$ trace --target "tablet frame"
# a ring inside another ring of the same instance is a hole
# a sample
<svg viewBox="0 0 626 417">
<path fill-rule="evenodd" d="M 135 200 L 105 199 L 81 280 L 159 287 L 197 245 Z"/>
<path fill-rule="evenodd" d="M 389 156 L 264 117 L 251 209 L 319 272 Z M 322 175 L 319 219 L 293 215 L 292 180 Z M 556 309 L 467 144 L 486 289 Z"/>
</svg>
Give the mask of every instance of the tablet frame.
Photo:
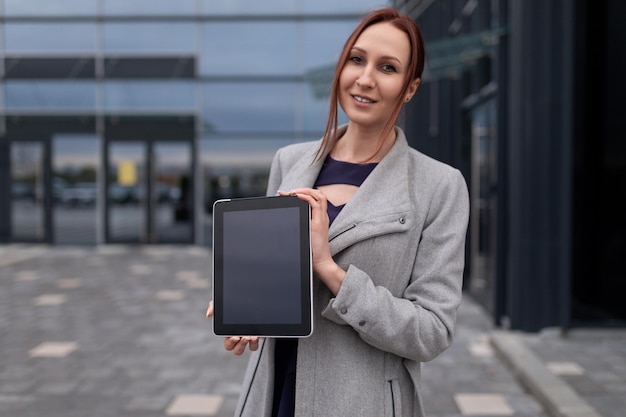
<svg viewBox="0 0 626 417">
<path fill-rule="evenodd" d="M 302 338 L 310 336 L 313 331 L 313 279 L 310 234 L 310 207 L 308 203 L 295 196 L 276 196 L 274 197 L 261 197 L 226 199 L 217 200 L 213 205 L 212 293 L 214 302 L 213 333 L 218 336 L 254 336 L 283 338 Z M 223 221 L 224 213 L 255 210 L 285 209 L 283 208 L 299 208 L 299 221 L 300 261 L 300 300 L 301 320 L 299 324 L 282 324 L 274 323 L 252 324 L 238 324 L 224 323 L 223 305 L 224 271 L 223 247 L 224 239 L 224 225 Z"/>
</svg>

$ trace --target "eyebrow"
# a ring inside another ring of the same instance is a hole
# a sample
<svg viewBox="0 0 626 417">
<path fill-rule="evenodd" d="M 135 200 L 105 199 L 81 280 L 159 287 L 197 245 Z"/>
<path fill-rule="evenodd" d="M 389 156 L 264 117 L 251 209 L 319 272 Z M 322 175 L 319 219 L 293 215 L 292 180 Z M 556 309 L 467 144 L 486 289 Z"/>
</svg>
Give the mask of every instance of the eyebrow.
<svg viewBox="0 0 626 417">
<path fill-rule="evenodd" d="M 394 56 L 390 55 L 386 55 L 381 58 L 385 59 L 394 60 L 398 62 L 400 64 L 402 64 L 401 60 Z M 359 47 L 353 45 L 352 50 L 356 50 L 363 54 L 367 55 L 367 51 Z"/>
</svg>

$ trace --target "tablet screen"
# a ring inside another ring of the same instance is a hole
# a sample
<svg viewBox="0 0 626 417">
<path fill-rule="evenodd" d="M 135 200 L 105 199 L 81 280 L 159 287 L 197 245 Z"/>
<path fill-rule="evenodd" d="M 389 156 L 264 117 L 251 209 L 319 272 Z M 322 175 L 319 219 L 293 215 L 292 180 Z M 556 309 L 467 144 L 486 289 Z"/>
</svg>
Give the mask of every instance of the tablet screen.
<svg viewBox="0 0 626 417">
<path fill-rule="evenodd" d="M 219 335 L 251 335 L 285 337 L 303 337 L 311 334 L 311 274 L 309 228 L 309 205 L 295 197 L 263 197 L 265 198 L 222 200 L 214 204 L 214 248 L 214 332 Z"/>
</svg>

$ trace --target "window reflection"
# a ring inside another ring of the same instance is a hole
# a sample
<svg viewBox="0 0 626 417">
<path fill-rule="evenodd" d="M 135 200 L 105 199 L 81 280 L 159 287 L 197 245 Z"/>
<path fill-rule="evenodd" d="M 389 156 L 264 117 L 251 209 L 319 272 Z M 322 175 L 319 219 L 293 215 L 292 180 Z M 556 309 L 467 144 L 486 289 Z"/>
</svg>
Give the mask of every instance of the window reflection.
<svg viewBox="0 0 626 417">
<path fill-rule="evenodd" d="M 264 14 L 294 14 L 298 9 L 299 1 L 289 0 L 265 0 L 261 1 L 255 0 L 231 0 L 227 1 L 201 1 L 202 10 L 205 14 L 218 15 L 243 14 L 255 15 Z"/>
<path fill-rule="evenodd" d="M 27 81 L 6 81 L 6 108 L 9 110 L 32 110 L 63 111 L 72 110 L 79 113 L 88 112 L 94 112 L 96 104 L 96 87 L 95 82 L 85 81 L 44 81 L 31 80 Z"/>
<path fill-rule="evenodd" d="M 107 0 L 103 0 L 104 11 L 104 15 L 191 15 L 195 13 L 196 9 L 196 0 Z"/>
<path fill-rule="evenodd" d="M 7 53 L 31 53 L 54 54 L 71 52 L 94 53 L 96 45 L 96 23 L 90 23 L 14 23 L 5 23 L 5 47 Z"/>
<path fill-rule="evenodd" d="M 389 1 L 373 0 L 344 0 L 340 1 L 334 0 L 301 0 L 302 6 L 302 12 L 306 14 L 317 13 L 329 13 L 331 10 L 333 14 L 348 13 L 356 13 L 360 14 L 366 11 L 389 6 Z"/>
<path fill-rule="evenodd" d="M 95 15 L 97 11 L 97 0 L 64 0 L 60 1 L 40 0 L 4 0 L 4 11 L 7 16 L 38 16 L 42 15 L 51 16 L 66 16 L 89 15 Z"/>
<path fill-rule="evenodd" d="M 104 48 L 106 52 L 145 54 L 156 53 L 195 52 L 196 48 L 195 21 L 187 22 L 135 22 L 129 23 L 113 22 L 104 24 Z"/>
<path fill-rule="evenodd" d="M 334 65 L 344 43 L 356 24 L 353 19 L 328 22 L 277 22 L 273 21 L 261 22 L 215 22 L 207 23 L 202 26 L 202 50 L 200 70 L 203 75 L 300 75 L 309 70 L 325 65 Z"/>
<path fill-rule="evenodd" d="M 309 71 L 324 66 L 330 65 L 334 67 L 343 47 L 345 41 L 357 24 L 357 20 L 348 20 L 346 21 L 314 22 L 307 22 L 302 25 L 302 43 L 301 47 L 303 52 L 299 58 L 304 71 Z"/>
<path fill-rule="evenodd" d="M 328 14 L 351 13 L 349 14 L 361 13 L 365 10 L 369 10 L 390 5 L 388 1 L 374 0 L 268 0 L 261 1 L 254 0 L 231 0 L 227 1 L 201 1 L 202 12 L 207 14 L 218 15 L 241 14 L 267 15 L 272 14 L 280 15 L 301 13 L 306 14 L 321 13 Z"/>
<path fill-rule="evenodd" d="M 244 82 L 240 83 L 226 82 L 206 83 L 204 89 L 204 110 L 203 119 L 205 131 L 210 132 L 293 132 L 295 128 L 295 118 L 297 102 L 296 91 L 296 83 L 290 82 Z"/>
<path fill-rule="evenodd" d="M 297 72 L 298 55 L 296 49 L 296 22 L 276 22 L 212 22 L 202 25 L 202 40 L 201 73 L 206 75 L 225 74 L 229 75 L 250 74 L 293 74 Z"/>
<path fill-rule="evenodd" d="M 193 112 L 195 103 L 194 84 L 190 81 L 120 81 L 116 82 L 107 82 L 104 84 L 105 110 L 158 110 L 162 111 L 166 110 L 176 112 Z"/>
</svg>

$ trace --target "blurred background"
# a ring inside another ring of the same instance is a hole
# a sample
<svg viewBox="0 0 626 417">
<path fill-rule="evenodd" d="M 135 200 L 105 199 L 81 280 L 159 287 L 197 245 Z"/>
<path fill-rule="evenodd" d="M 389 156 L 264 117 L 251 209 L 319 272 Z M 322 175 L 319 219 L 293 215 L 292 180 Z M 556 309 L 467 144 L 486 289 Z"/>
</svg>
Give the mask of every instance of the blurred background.
<svg viewBox="0 0 626 417">
<path fill-rule="evenodd" d="M 295 0 L 63 0 L 0 0 L 0 242 L 62 245 L 159 244 L 211 245 L 211 208 L 215 199 L 264 195 L 271 158 L 278 146 L 320 138 L 327 116 L 329 83 L 343 43 L 365 11 L 392 4 L 418 21 L 426 39 L 428 61 L 423 86 L 400 119 L 412 146 L 463 171 L 472 199 L 465 286 L 499 326 L 530 331 L 552 326 L 623 326 L 626 322 L 625 223 L 626 158 L 625 85 L 626 3 L 619 0 Z"/>
</svg>

